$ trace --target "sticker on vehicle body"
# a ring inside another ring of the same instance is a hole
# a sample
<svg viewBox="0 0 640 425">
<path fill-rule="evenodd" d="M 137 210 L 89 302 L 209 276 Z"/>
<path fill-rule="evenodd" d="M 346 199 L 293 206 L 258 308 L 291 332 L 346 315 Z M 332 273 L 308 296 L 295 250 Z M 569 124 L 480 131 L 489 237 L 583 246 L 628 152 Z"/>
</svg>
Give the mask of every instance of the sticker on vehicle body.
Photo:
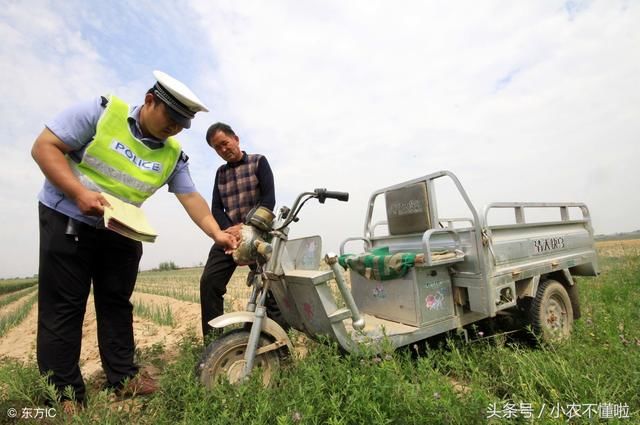
<svg viewBox="0 0 640 425">
<path fill-rule="evenodd" d="M 429 310 L 440 310 L 444 308 L 444 291 L 443 287 L 434 294 L 428 294 L 425 298 L 425 307 Z"/>
<path fill-rule="evenodd" d="M 537 253 L 541 253 L 559 249 L 565 248 L 565 244 L 564 237 L 560 236 L 561 237 L 555 237 L 540 239 L 535 239 L 532 241 L 534 250 Z"/>
<path fill-rule="evenodd" d="M 372 292 L 374 298 L 378 298 L 382 299 L 386 297 L 385 290 L 384 292 L 384 287 L 381 283 L 377 283 L 375 287 Z"/>
</svg>

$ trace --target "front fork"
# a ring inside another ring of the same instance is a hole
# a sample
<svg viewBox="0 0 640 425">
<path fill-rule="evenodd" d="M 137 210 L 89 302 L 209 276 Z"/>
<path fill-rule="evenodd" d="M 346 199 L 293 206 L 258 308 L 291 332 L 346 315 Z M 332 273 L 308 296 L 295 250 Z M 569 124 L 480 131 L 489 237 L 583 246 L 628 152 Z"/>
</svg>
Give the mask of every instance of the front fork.
<svg viewBox="0 0 640 425">
<path fill-rule="evenodd" d="M 245 379 L 250 373 L 254 365 L 261 333 L 266 314 L 265 303 L 270 284 L 270 280 L 266 277 L 279 270 L 280 264 L 281 252 L 286 244 L 287 235 L 286 231 L 274 235 L 273 243 L 269 251 L 269 261 L 264 265 L 258 265 L 254 279 L 261 279 L 262 287 L 262 291 L 259 290 L 260 282 L 254 280 L 252 293 L 248 306 L 249 311 L 254 311 L 254 319 L 247 344 L 244 358 L 245 362 L 242 379 Z M 261 247 L 257 246 L 259 252 Z"/>
<path fill-rule="evenodd" d="M 261 292 L 259 292 L 259 298 L 254 306 L 255 309 L 254 314 L 254 320 L 251 329 L 245 353 L 245 364 L 242 379 L 246 378 L 250 373 L 253 367 L 255 361 L 256 353 L 262 329 L 263 324 L 266 314 L 266 308 L 264 306 L 269 285 L 269 280 L 263 278 L 263 287 Z"/>
</svg>

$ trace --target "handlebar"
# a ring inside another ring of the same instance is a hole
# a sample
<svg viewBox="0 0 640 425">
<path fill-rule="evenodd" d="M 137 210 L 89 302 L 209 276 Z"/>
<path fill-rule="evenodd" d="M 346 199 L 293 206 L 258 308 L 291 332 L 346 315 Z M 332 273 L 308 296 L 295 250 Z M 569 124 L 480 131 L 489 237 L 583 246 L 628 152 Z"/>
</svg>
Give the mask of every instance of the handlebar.
<svg viewBox="0 0 640 425">
<path fill-rule="evenodd" d="M 329 191 L 324 188 L 318 188 L 313 191 L 317 197 L 317 198 L 320 203 L 324 203 L 326 199 L 334 199 L 345 202 L 349 200 L 349 193 L 347 192 Z"/>
<path fill-rule="evenodd" d="M 318 188 L 311 192 L 304 192 L 298 195 L 298 196 L 294 202 L 292 208 L 285 207 L 281 207 L 280 212 L 280 216 L 283 220 L 277 228 L 273 230 L 280 230 L 287 226 L 292 222 L 298 220 L 297 216 L 304 204 L 309 200 L 315 198 L 321 203 L 324 203 L 326 199 L 334 199 L 347 202 L 349 198 L 349 193 L 346 192 L 330 191 L 324 188 Z"/>
</svg>

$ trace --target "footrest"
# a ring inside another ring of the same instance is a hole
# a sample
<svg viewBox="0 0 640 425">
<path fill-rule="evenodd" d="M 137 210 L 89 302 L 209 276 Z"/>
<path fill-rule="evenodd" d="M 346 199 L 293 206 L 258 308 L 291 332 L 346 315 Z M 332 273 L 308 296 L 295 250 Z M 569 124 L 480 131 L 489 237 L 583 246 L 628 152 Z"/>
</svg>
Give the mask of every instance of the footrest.
<svg viewBox="0 0 640 425">
<path fill-rule="evenodd" d="M 330 270 L 309 270 L 295 269 L 286 272 L 285 277 L 287 282 L 303 284 L 310 284 L 317 285 L 328 281 L 334 278 L 333 272 Z"/>
<path fill-rule="evenodd" d="M 344 307 L 335 311 L 335 312 L 329 315 L 328 317 L 331 323 L 336 323 L 352 317 L 352 313 L 348 308 Z"/>
</svg>

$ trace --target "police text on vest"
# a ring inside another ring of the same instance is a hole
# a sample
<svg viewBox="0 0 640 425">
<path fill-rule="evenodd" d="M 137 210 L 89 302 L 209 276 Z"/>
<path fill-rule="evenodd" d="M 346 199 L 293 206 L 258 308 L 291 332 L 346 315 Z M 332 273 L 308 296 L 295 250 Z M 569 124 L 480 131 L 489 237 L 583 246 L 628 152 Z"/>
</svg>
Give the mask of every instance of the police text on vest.
<svg viewBox="0 0 640 425">
<path fill-rule="evenodd" d="M 143 170 L 152 171 L 157 173 L 161 172 L 162 167 L 161 163 L 157 162 L 148 161 L 138 157 L 133 151 L 121 142 L 113 140 L 111 147 L 113 150 L 119 153 L 124 156 L 135 165 L 139 168 Z"/>
</svg>

